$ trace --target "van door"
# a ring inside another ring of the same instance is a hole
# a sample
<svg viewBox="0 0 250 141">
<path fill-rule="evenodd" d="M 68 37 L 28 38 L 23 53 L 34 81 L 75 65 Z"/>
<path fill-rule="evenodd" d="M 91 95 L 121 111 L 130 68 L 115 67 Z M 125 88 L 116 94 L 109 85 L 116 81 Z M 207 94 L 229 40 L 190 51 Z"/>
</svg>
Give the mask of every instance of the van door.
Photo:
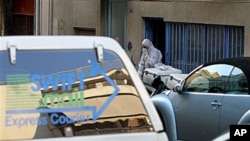
<svg viewBox="0 0 250 141">
<path fill-rule="evenodd" d="M 112 140 L 123 140 L 127 139 L 132 140 L 159 140 L 159 136 L 155 132 L 150 118 L 144 106 L 141 98 L 130 75 L 121 58 L 117 53 L 118 48 L 113 50 L 102 48 L 100 54 L 95 47 L 90 48 L 90 43 L 81 44 L 74 42 L 66 37 L 54 38 L 52 39 L 40 37 L 35 43 L 32 39 L 15 40 L 15 44 L 4 50 L 6 44 L 0 40 L 0 68 L 1 116 L 0 140 L 48 139 L 52 139 L 62 138 L 74 140 L 79 140 L 79 138 L 86 138 L 86 140 L 101 140 L 105 139 Z M 103 57 L 102 60 L 98 57 Z"/>
</svg>

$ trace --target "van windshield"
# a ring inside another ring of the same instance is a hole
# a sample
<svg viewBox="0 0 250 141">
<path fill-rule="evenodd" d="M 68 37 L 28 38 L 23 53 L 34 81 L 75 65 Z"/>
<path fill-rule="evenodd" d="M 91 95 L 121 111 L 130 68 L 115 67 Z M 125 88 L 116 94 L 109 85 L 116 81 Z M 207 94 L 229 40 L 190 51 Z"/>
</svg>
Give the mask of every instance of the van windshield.
<svg viewBox="0 0 250 141">
<path fill-rule="evenodd" d="M 152 125 L 143 105 L 139 95 L 123 63 L 120 59 L 114 52 L 104 50 L 104 63 L 98 63 L 95 50 L 88 49 L 76 50 L 69 50 L 49 50 L 17 51 L 16 58 L 16 64 L 10 64 L 9 57 L 9 52 L 5 51 L 0 52 L 0 80 L 1 102 L 1 126 L 0 131 L 2 134 L 0 140 L 8 140 L 59 137 L 106 134 L 142 132 L 148 132 L 153 131 Z"/>
</svg>

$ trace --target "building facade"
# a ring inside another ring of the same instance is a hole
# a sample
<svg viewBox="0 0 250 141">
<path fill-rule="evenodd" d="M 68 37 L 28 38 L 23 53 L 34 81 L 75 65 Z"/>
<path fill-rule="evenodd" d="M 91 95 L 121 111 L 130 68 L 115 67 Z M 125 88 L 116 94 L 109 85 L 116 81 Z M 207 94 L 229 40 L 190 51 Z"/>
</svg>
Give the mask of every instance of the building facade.
<svg viewBox="0 0 250 141">
<path fill-rule="evenodd" d="M 248 0 L 162 0 L 31 0 L 29 4 L 33 4 L 33 13 L 22 13 L 25 18 L 33 21 L 33 35 L 83 35 L 106 36 L 116 38 L 121 45 L 127 52 L 136 67 L 141 55 L 141 42 L 144 38 L 148 38 L 152 40 L 155 46 L 161 50 L 163 54 L 163 63 L 182 69 L 186 73 L 190 71 L 197 66 L 204 63 L 218 59 L 230 57 L 250 56 L 250 42 L 248 38 L 250 35 L 250 20 L 247 18 L 250 11 L 250 1 Z M 8 11 L 6 8 L 12 2 L 13 7 L 18 0 L 0 0 L 0 16 L 1 22 L 0 27 L 1 31 L 1 35 L 7 35 L 8 27 Z M 12 22 L 11 25 L 18 26 Z M 15 15 L 13 8 L 12 15 Z M 10 29 L 19 29 L 14 27 Z"/>
<path fill-rule="evenodd" d="M 134 47 L 132 50 L 134 56 L 139 56 L 141 52 L 140 51 L 141 40 L 144 38 L 148 38 L 152 40 L 157 48 L 161 49 L 164 55 L 163 61 L 165 63 L 181 69 L 186 73 L 190 72 L 194 68 L 200 64 L 222 58 L 245 56 L 249 56 L 249 49 L 250 21 L 245 17 L 247 17 L 250 5 L 250 1 L 241 1 L 203 0 L 185 1 L 181 0 L 163 1 L 134 1 L 128 1 L 127 28 L 127 40 L 131 42 Z M 136 62 L 139 61 L 137 57 Z"/>
</svg>

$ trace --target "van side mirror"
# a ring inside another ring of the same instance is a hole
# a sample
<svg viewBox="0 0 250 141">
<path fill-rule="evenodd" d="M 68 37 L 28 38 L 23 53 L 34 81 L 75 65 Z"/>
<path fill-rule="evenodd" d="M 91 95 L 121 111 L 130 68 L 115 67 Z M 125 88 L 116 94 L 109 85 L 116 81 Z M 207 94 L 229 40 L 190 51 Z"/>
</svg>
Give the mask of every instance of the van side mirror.
<svg viewBox="0 0 250 141">
<path fill-rule="evenodd" d="M 174 86 L 173 91 L 178 93 L 182 93 L 182 88 L 180 83 L 179 83 Z"/>
<path fill-rule="evenodd" d="M 64 127 L 64 133 L 66 137 L 70 137 L 74 136 L 73 130 L 72 127 Z"/>
</svg>

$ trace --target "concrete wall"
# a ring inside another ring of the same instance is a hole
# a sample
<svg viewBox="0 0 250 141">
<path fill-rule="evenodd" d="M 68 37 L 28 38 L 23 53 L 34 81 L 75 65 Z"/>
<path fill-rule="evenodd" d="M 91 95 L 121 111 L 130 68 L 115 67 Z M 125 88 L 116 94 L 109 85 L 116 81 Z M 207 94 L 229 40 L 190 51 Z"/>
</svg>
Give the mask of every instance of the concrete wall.
<svg viewBox="0 0 250 141">
<path fill-rule="evenodd" d="M 101 18 L 100 13 L 101 15 L 100 9 L 101 11 L 100 0 L 73 0 L 73 8 L 74 6 L 73 15 L 73 26 L 79 27 L 90 28 L 95 28 L 96 30 L 96 34 L 99 35 L 100 35 L 100 26 L 101 22 L 100 20 Z"/>
<path fill-rule="evenodd" d="M 87 28 L 95 28 L 97 33 L 95 34 L 100 35 L 100 28 L 101 23 L 100 18 L 101 11 L 100 0 L 42 0 L 41 3 L 41 23 L 42 21 L 41 30 L 41 34 L 44 35 L 73 35 L 74 33 L 74 27 Z"/>
<path fill-rule="evenodd" d="M 164 19 L 164 21 L 173 22 L 186 22 L 195 23 L 212 24 L 233 25 L 244 26 L 245 33 L 244 40 L 245 53 L 244 56 L 250 56 L 250 39 L 249 41 L 250 33 L 250 21 L 248 17 L 250 10 L 250 1 L 246 2 L 235 2 L 221 1 L 163 1 L 159 2 L 145 1 L 128 1 L 128 6 L 127 25 L 128 29 L 127 34 L 127 40 L 132 42 L 133 46 L 132 51 L 132 55 L 136 57 L 134 59 L 136 63 L 139 61 L 139 57 L 141 52 L 141 41 L 143 40 L 145 33 L 145 26 L 143 22 L 143 17 L 160 17 Z"/>
<path fill-rule="evenodd" d="M 127 41 L 126 46 L 130 41 L 133 46 L 132 50 L 127 52 L 129 56 L 132 56 L 135 63 L 139 62 L 141 51 L 141 41 L 143 40 L 145 33 L 145 25 L 143 17 L 152 17 L 163 18 L 167 22 L 185 22 L 205 24 L 212 24 L 233 25 L 244 26 L 245 34 L 244 38 L 245 56 L 250 56 L 250 40 L 248 39 L 250 35 L 250 21 L 248 18 L 248 14 L 250 11 L 250 1 L 248 0 L 243 1 L 235 0 L 174 0 L 148 1 L 132 0 L 128 0 L 127 5 Z M 105 28 L 104 23 L 105 18 L 104 17 L 103 5 L 105 0 L 42 0 L 41 17 L 42 26 L 41 24 L 42 35 L 70 35 L 74 34 L 73 27 L 86 28 L 96 28 L 96 35 L 104 35 Z"/>
<path fill-rule="evenodd" d="M 55 35 L 71 35 L 73 34 L 72 29 L 73 22 L 74 18 L 73 13 L 73 4 L 74 0 L 73 1 L 69 0 L 53 0 L 53 16 L 52 14 L 53 27 L 52 34 Z"/>
</svg>

